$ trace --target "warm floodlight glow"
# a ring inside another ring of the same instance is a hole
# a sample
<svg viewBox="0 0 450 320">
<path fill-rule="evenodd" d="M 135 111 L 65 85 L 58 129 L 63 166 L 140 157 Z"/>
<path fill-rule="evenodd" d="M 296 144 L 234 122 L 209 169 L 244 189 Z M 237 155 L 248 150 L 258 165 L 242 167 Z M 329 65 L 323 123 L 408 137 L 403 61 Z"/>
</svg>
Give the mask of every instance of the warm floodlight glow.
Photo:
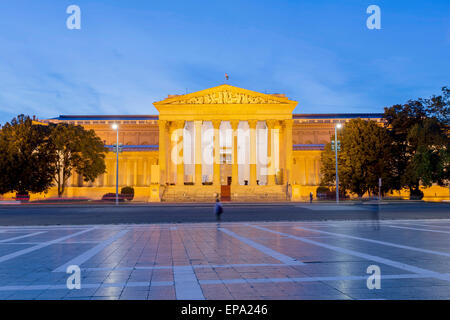
<svg viewBox="0 0 450 320">
<path fill-rule="evenodd" d="M 115 123 L 113 124 L 112 125 L 112 129 L 117 130 L 118 129 L 118 125 Z"/>
<path fill-rule="evenodd" d="M 335 126 L 339 129 L 342 128 L 342 124 L 340 123 L 339 123 Z"/>
</svg>

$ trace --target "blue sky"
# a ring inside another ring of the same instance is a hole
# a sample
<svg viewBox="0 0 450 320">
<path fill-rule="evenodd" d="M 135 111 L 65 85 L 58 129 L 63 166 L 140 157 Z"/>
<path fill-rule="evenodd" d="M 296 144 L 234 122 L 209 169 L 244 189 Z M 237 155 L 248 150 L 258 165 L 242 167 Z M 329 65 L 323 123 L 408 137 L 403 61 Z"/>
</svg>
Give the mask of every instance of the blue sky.
<svg viewBox="0 0 450 320">
<path fill-rule="evenodd" d="M 196 91 L 222 84 L 225 72 L 230 75 L 229 84 L 260 92 L 283 93 L 298 101 L 297 113 L 382 112 L 383 107 L 415 98 L 438 94 L 442 86 L 450 84 L 450 1 L 321 1 L 286 1 L 282 0 L 242 1 L 104 0 L 16 0 L 0 1 L 0 124 L 20 113 L 46 118 L 66 114 L 157 114 L 152 103 L 172 94 Z M 66 29 L 66 8 L 73 3 L 81 7 L 82 14 L 82 30 Z M 366 26 L 366 9 L 371 3 L 381 7 L 381 30 L 369 30 Z"/>
</svg>

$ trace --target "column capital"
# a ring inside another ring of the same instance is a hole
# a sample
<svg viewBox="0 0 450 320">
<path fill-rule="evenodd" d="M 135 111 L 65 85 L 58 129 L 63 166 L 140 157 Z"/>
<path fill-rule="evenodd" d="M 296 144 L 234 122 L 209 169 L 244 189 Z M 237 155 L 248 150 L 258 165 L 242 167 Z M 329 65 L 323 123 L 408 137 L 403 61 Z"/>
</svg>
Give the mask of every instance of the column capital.
<svg viewBox="0 0 450 320">
<path fill-rule="evenodd" d="M 165 130 L 167 130 L 170 126 L 170 121 L 164 120 L 158 120 L 159 127 Z"/>
<path fill-rule="evenodd" d="M 214 129 L 219 129 L 222 121 L 220 120 L 213 120 L 211 121 Z"/>
<path fill-rule="evenodd" d="M 277 123 L 278 122 L 279 122 L 278 120 L 268 119 L 270 120 L 266 120 L 266 124 L 269 129 L 270 129 L 274 128 Z"/>
<path fill-rule="evenodd" d="M 283 126 L 283 121 L 277 120 L 275 120 L 274 123 L 274 128 L 281 129 Z"/>
<path fill-rule="evenodd" d="M 283 121 L 285 127 L 290 128 L 292 128 L 293 124 L 293 119 L 288 119 Z"/>
<path fill-rule="evenodd" d="M 238 120 L 230 120 L 230 123 L 233 130 L 237 130 L 238 126 L 240 121 Z"/>
<path fill-rule="evenodd" d="M 248 120 L 248 124 L 251 129 L 256 129 L 257 124 L 258 120 Z"/>
<path fill-rule="evenodd" d="M 168 121 L 168 128 L 170 132 L 171 130 L 171 132 L 175 129 L 177 129 L 177 122 L 175 121 Z"/>
<path fill-rule="evenodd" d="M 177 129 L 183 129 L 185 125 L 185 121 L 183 120 L 175 120 L 177 121 L 173 121 L 173 126 Z"/>
</svg>

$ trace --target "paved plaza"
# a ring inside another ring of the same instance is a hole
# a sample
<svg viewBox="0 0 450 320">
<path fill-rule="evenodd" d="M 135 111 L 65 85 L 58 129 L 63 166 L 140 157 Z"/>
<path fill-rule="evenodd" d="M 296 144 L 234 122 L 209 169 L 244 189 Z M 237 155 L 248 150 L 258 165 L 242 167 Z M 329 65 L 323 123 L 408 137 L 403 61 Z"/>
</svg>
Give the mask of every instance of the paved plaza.
<svg viewBox="0 0 450 320">
<path fill-rule="evenodd" d="M 302 222 L 241 222 L 185 224 L 137 225 L 113 225 L 0 227 L 0 299 L 252 299 L 450 299 L 450 219 L 436 220 L 410 220 Z M 367 286 L 367 267 L 377 265 L 381 272 L 381 288 L 369 290 Z M 67 289 L 67 270 L 72 264 L 80 267 L 81 289 Z"/>
</svg>

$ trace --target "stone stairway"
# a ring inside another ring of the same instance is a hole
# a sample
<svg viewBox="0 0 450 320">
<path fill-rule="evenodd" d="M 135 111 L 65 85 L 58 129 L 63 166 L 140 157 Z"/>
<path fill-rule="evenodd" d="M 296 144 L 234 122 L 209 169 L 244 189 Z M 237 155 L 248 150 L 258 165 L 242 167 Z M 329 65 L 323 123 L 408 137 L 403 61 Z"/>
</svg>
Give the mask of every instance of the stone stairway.
<svg viewBox="0 0 450 320">
<path fill-rule="evenodd" d="M 182 186 L 171 185 L 165 186 L 165 190 L 161 195 L 161 202 L 214 202 L 217 196 L 220 195 L 221 190 L 221 186 L 203 185 L 202 186 L 188 185 Z M 288 200 L 286 194 L 286 185 L 260 186 L 240 186 L 231 186 L 231 201 L 240 202 L 283 202 Z"/>
<path fill-rule="evenodd" d="M 286 185 L 278 185 L 268 186 L 262 185 L 264 186 L 231 186 L 231 197 L 232 201 L 241 202 L 279 202 L 288 200 L 286 194 Z"/>
<path fill-rule="evenodd" d="M 202 185 L 203 186 L 188 185 L 182 186 L 170 185 L 165 187 L 166 189 L 162 196 L 161 201 L 164 202 L 214 202 L 216 198 L 220 193 L 220 186 Z"/>
</svg>

